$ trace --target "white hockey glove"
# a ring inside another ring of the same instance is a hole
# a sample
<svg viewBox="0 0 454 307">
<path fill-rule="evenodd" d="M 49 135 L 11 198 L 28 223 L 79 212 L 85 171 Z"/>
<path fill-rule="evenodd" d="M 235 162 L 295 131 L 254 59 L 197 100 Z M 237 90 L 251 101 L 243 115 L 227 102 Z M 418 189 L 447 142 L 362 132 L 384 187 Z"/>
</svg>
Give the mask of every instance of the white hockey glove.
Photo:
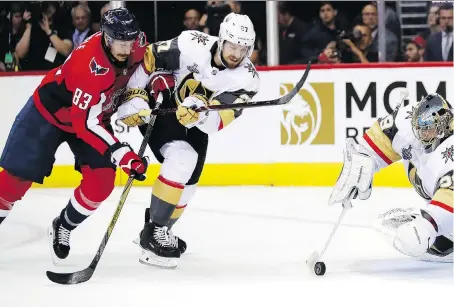
<svg viewBox="0 0 454 307">
<path fill-rule="evenodd" d="M 428 220 L 432 218 L 427 215 L 428 219 L 424 218 L 420 209 L 412 208 L 406 209 L 396 208 L 398 209 L 393 209 L 379 216 L 377 225 L 375 225 L 375 228 L 384 235 L 386 240 L 398 251 L 405 255 L 412 257 L 420 257 L 426 253 L 429 248 L 433 245 L 437 236 L 436 223 L 433 224 Z M 425 211 L 424 214 L 429 215 Z"/>
<path fill-rule="evenodd" d="M 176 114 L 176 116 L 179 122 L 188 129 L 203 123 L 206 121 L 208 112 L 200 112 L 200 113 L 193 111 L 197 108 L 208 105 L 205 97 L 198 95 L 193 95 L 184 99 L 183 104 L 179 105 Z"/>
<path fill-rule="evenodd" d="M 137 126 L 142 125 L 149 122 L 151 116 L 140 116 L 143 114 L 139 111 L 150 110 L 148 102 L 149 102 L 148 96 L 146 91 L 142 89 L 132 89 L 127 90 L 122 98 L 123 102 L 119 107 L 117 112 L 118 119 L 128 126 L 133 127 Z"/>
<path fill-rule="evenodd" d="M 371 186 L 375 168 L 373 160 L 368 154 L 366 149 L 361 145 L 356 144 L 352 138 L 348 138 L 346 141 L 346 146 L 344 150 L 344 163 L 339 177 L 329 199 L 329 205 L 332 205 L 336 203 L 346 203 L 357 196 L 362 200 L 368 199 L 371 193 Z"/>
</svg>

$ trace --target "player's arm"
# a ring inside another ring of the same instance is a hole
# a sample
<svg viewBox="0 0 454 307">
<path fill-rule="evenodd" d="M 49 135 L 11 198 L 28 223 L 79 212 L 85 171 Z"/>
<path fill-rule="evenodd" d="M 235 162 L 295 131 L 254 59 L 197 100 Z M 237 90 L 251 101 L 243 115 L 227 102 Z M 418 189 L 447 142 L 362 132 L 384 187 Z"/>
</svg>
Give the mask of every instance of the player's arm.
<svg viewBox="0 0 454 307">
<path fill-rule="evenodd" d="M 340 174 L 329 200 L 329 204 L 343 203 L 352 198 L 358 197 L 363 200 L 368 199 L 371 193 L 373 175 L 382 168 L 387 166 L 401 159 L 400 155 L 396 152 L 393 146 L 393 142 L 399 131 L 399 123 L 405 118 L 397 106 L 393 113 L 381 118 L 374 122 L 357 144 L 354 140 L 350 138 L 346 140 L 346 145 L 344 151 L 344 163 Z"/>
<path fill-rule="evenodd" d="M 144 88 L 156 79 L 161 79 L 165 77 L 156 76 L 157 71 L 164 71 L 171 72 L 179 69 L 181 52 L 178 47 L 178 37 L 167 41 L 159 42 L 148 45 L 143 60 L 129 80 L 127 86 L 127 90 L 124 96 L 123 103 L 118 110 L 118 118 L 122 120 L 126 125 L 131 126 L 141 125 L 148 121 L 148 117 L 142 117 L 138 115 L 138 112 L 145 109 L 149 109 L 149 103 L 147 93 Z M 163 87 L 163 91 L 174 87 L 174 80 L 172 86 Z M 154 97 L 159 93 L 152 93 Z M 168 77 L 168 82 L 172 82 Z"/>
<path fill-rule="evenodd" d="M 236 92 L 228 92 L 222 93 L 210 101 L 203 95 L 195 94 L 186 98 L 184 101 L 179 107 L 176 114 L 177 118 L 181 124 L 188 128 L 191 128 L 195 126 L 203 132 L 209 134 L 219 131 L 227 126 L 242 114 L 242 109 L 237 109 L 214 111 L 203 113 L 196 113 L 191 109 L 207 105 L 214 105 L 243 103 L 248 101 L 254 97 L 256 93 L 255 91 L 240 90 Z"/>
<path fill-rule="evenodd" d="M 77 136 L 98 151 L 100 154 L 108 156 L 114 164 L 120 167 L 123 171 L 129 175 L 132 173 L 136 174 L 136 179 L 141 181 L 145 180 L 145 174 L 148 164 L 145 159 L 138 156 L 128 144 L 122 143 L 111 133 L 106 129 L 102 123 L 102 118 L 103 112 L 102 108 L 106 98 L 105 94 L 92 86 L 85 86 L 75 87 L 73 94 L 73 106 L 71 109 L 71 119 L 73 127 Z"/>
<path fill-rule="evenodd" d="M 90 145 L 100 153 L 105 154 L 108 148 L 119 141 L 119 140 L 104 127 L 101 120 L 102 118 L 102 106 L 106 99 L 105 94 L 91 86 L 83 86 L 81 83 L 81 86 L 75 88 L 73 92 L 71 115 L 72 124 L 77 136 Z"/>
</svg>

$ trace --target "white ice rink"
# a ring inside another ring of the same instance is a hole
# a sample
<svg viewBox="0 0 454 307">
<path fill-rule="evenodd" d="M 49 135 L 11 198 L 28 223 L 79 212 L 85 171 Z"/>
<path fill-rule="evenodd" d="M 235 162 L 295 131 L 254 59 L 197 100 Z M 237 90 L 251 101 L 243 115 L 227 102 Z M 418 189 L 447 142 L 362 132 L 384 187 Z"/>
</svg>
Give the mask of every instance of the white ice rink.
<svg viewBox="0 0 454 307">
<path fill-rule="evenodd" d="M 453 266 L 449 264 L 421 262 L 405 257 L 394 250 L 370 227 L 376 215 L 394 207 L 409 207 L 422 202 L 411 189 L 383 189 L 375 188 L 369 201 L 359 204 L 349 211 L 327 251 L 326 258 L 327 274 L 322 277 L 312 276 L 304 261 L 314 249 L 321 250 L 341 211 L 341 207 L 330 207 L 326 205 L 330 189 L 322 188 L 230 187 L 220 188 L 200 187 L 174 231 L 188 242 L 188 251 L 180 258 L 178 269 L 168 270 L 145 266 L 138 262 L 139 248 L 131 242 L 142 228 L 144 208 L 149 205 L 150 188 L 133 188 L 94 276 L 85 284 L 66 286 L 50 283 L 45 274 L 45 270 L 74 271 L 87 267 L 93 257 L 117 204 L 122 189 L 117 189 L 98 211 L 73 233 L 70 257 L 57 269 L 51 261 L 45 229 L 66 204 L 71 193 L 69 189 L 32 189 L 21 202 L 16 204 L 11 214 L 0 227 L 0 307 L 36 306 L 57 307 L 120 306 L 124 307 L 217 306 L 299 306 L 303 307 L 338 306 L 343 303 L 349 306 L 414 306 L 451 305 L 454 291 Z"/>
</svg>

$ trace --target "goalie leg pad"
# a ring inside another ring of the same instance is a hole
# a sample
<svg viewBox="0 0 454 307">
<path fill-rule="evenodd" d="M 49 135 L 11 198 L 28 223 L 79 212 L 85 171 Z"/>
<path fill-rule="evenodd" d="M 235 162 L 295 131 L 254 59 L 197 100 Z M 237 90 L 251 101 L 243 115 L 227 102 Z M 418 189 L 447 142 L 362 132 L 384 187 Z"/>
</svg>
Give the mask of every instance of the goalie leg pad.
<svg viewBox="0 0 454 307">
<path fill-rule="evenodd" d="M 413 257 L 417 257 L 421 256 L 426 253 L 435 241 L 437 233 L 433 225 L 426 219 L 418 215 L 413 221 L 404 224 L 397 229 L 396 236 L 394 240 L 394 247 L 398 250 L 407 255 Z"/>
</svg>

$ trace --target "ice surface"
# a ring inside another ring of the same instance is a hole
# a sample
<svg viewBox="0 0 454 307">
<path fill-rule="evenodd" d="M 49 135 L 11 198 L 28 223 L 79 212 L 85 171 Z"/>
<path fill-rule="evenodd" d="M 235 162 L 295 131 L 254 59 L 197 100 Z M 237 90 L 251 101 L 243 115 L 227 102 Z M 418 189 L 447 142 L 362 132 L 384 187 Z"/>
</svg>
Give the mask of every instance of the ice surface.
<svg viewBox="0 0 454 307">
<path fill-rule="evenodd" d="M 32 189 L 14 208 L 10 215 L 0 227 L 0 307 L 41 306 L 51 307 L 126 306 L 324 306 L 337 306 L 343 303 L 353 306 L 370 306 L 431 305 L 435 302 L 450 304 L 454 287 L 453 265 L 417 261 L 400 254 L 390 247 L 371 226 L 376 216 L 391 208 L 423 205 L 420 199 L 412 189 L 393 189 L 375 188 L 369 201 L 355 201 L 331 243 L 325 256 L 327 271 L 324 277 L 313 276 L 305 264 L 306 258 L 316 249 L 320 252 L 341 211 L 340 207 L 327 207 L 330 188 L 229 187 L 201 187 L 173 231 L 188 242 L 188 250 L 179 261 L 179 266 L 175 271 L 145 266 L 138 262 L 139 247 L 132 243 L 143 226 L 143 210 L 148 206 L 151 188 L 133 188 L 94 276 L 85 284 L 66 286 L 52 284 L 45 275 L 46 270 L 73 272 L 87 267 L 94 255 L 117 204 L 121 191 L 118 187 L 105 203 L 73 233 L 70 257 L 57 268 L 52 264 L 46 234 L 47 227 L 66 204 L 72 191 L 68 189 Z"/>
</svg>

